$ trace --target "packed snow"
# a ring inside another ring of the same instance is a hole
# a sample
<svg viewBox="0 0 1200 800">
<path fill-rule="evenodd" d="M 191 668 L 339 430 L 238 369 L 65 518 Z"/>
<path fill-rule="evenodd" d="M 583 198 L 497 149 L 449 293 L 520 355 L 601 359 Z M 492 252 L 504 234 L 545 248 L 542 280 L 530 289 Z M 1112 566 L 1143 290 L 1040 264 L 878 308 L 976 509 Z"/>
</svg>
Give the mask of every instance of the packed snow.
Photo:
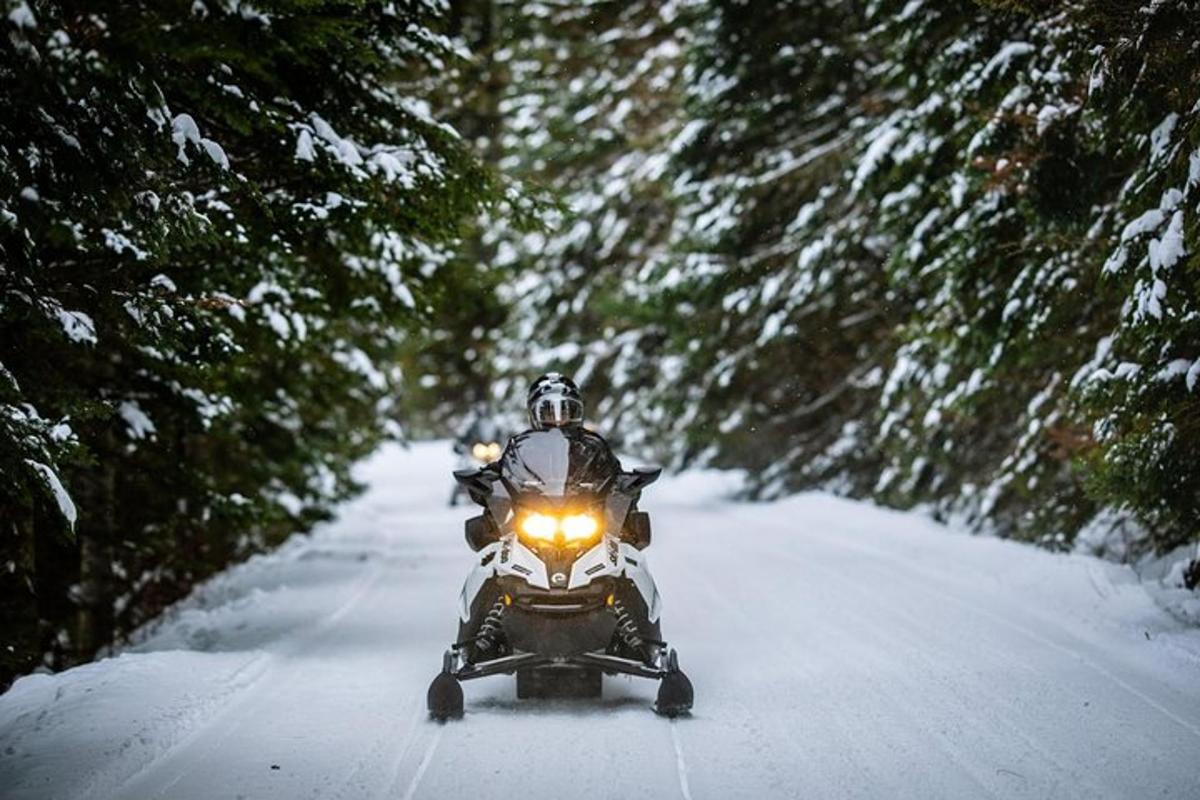
<svg viewBox="0 0 1200 800">
<path fill-rule="evenodd" d="M 654 517 L 653 567 L 665 599 L 664 630 L 697 688 L 694 714 L 673 724 L 650 712 L 656 686 L 646 680 L 609 678 L 599 701 L 517 701 L 511 677 L 466 683 L 466 719 L 442 726 L 427 720 L 423 695 L 455 630 L 457 592 L 473 558 L 460 532 L 468 507 L 447 508 L 453 459 L 447 442 L 385 447 L 359 471 L 371 488 L 334 522 L 215 578 L 140 635 L 120 655 L 58 674 L 24 677 L 0 698 L 0 784 L 5 798 L 268 798 L 651 797 L 655 798 L 942 797 L 1200 797 L 1200 633 L 1165 614 L 1127 567 L 954 532 L 923 518 L 813 492 L 767 505 L 729 500 L 737 477 L 715 472 L 684 474 L 649 488 L 642 504 Z"/>
</svg>

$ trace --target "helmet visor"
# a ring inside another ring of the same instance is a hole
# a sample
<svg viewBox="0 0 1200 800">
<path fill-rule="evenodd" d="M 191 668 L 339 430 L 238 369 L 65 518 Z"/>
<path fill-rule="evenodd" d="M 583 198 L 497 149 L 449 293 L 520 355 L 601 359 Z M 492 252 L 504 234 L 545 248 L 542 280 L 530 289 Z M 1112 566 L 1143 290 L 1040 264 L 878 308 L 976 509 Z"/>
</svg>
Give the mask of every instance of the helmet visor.
<svg viewBox="0 0 1200 800">
<path fill-rule="evenodd" d="M 578 399 L 559 394 L 548 394 L 535 401 L 531 413 L 534 423 L 540 427 L 549 428 L 583 423 L 583 403 Z"/>
</svg>

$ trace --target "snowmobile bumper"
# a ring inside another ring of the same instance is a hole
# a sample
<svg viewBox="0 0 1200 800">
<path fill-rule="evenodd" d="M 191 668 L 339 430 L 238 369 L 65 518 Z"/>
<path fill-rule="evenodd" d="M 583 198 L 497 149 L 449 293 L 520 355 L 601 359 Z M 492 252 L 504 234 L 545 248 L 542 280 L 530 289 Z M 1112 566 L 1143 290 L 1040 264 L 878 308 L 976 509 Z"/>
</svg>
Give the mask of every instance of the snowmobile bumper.
<svg viewBox="0 0 1200 800">
<path fill-rule="evenodd" d="M 650 665 L 600 652 L 592 652 L 566 656 L 555 656 L 531 653 L 519 653 L 482 662 L 466 664 L 449 673 L 459 680 L 467 680 L 501 674 L 515 674 L 518 670 L 544 666 L 575 666 L 596 668 L 608 674 L 624 674 L 651 679 L 661 679 L 668 673 L 668 669 Z"/>
<path fill-rule="evenodd" d="M 567 656 L 554 656 L 537 653 L 518 653 L 480 662 L 468 663 L 463 660 L 461 646 L 457 645 L 445 652 L 442 671 L 434 680 L 427 695 L 431 718 L 442 721 L 463 716 L 462 681 L 500 674 L 518 674 L 519 692 L 522 673 L 528 680 L 534 677 L 531 672 L 547 667 L 556 672 L 562 668 L 564 673 L 580 670 L 596 676 L 593 691 L 598 691 L 600 674 L 624 674 L 661 681 L 654 709 L 656 713 L 672 718 L 690 713 L 693 702 L 693 688 L 685 674 L 679 669 L 676 651 L 672 649 L 660 650 L 661 656 L 654 665 L 601 652 L 590 652 Z M 591 688 L 591 678 L 584 681 Z"/>
<path fill-rule="evenodd" d="M 482 662 L 466 664 L 451 673 L 459 680 L 467 680 L 501 674 L 515 674 L 517 670 L 555 663 L 555 659 L 541 654 L 519 653 Z"/>
</svg>

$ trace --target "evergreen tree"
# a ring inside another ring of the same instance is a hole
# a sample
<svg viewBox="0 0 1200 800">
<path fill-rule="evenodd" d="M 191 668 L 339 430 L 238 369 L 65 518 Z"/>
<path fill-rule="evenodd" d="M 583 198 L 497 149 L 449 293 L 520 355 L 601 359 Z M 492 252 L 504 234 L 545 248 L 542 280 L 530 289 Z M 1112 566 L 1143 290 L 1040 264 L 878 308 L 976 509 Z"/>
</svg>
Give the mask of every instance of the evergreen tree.
<svg viewBox="0 0 1200 800">
<path fill-rule="evenodd" d="M 514 337 L 544 354 L 515 351 L 509 361 L 530 372 L 547 362 L 577 369 L 601 397 L 601 423 L 633 430 L 632 443 L 654 443 L 667 458 L 750 468 L 753 490 L 770 494 L 816 484 L 964 519 L 976 527 L 1064 548 L 1073 543 L 1124 558 L 1194 540 L 1200 501 L 1188 454 L 1194 447 L 1197 338 L 1189 204 L 1196 189 L 1197 40 L 1194 2 L 1075 2 L 720 2 L 709 0 L 674 9 L 670 37 L 687 59 L 663 62 L 638 108 L 655 133 L 624 139 L 637 124 L 611 126 L 615 114 L 650 51 L 618 49 L 615 42 L 652 41 L 662 28 L 632 9 L 605 16 L 607 4 L 531 9 L 513 52 L 510 96 L 502 163 L 558 188 L 573 211 L 557 233 L 500 250 L 538 275 L 512 284 L 520 311 Z M 612 165 L 649 165 L 650 182 L 627 183 Z M 596 35 L 579 35 L 571 20 L 586 20 Z M 604 220 L 611 220 L 621 236 L 600 236 Z M 631 205 L 626 188 L 652 207 Z"/>
<path fill-rule="evenodd" d="M 1106 252 L 1101 274 L 1118 298 L 1091 358 L 1072 378 L 1072 388 L 1090 423 L 1095 449 L 1088 453 L 1088 488 L 1105 506 L 1134 517 L 1149 530 L 1151 544 L 1161 551 L 1196 540 L 1200 525 L 1200 470 L 1193 455 L 1200 440 L 1200 248 L 1200 53 L 1200 4 L 1184 0 L 1147 4 L 1126 1 L 1119 3 L 1085 3 L 1074 8 L 1073 20 L 1098 52 L 1089 75 L 1089 134 L 1104 147 L 1105 162 L 1122 165 L 1121 183 L 1113 198 L 1098 210 L 1096 222 Z M 1112 541 L 1097 537 L 1087 544 L 1098 549 L 1110 547 Z M 1200 568 L 1199 558 L 1192 563 L 1192 588 Z"/>
<path fill-rule="evenodd" d="M 385 434 L 403 383 L 393 361 L 423 320 L 478 286 L 441 270 L 462 225 L 492 193 L 492 182 L 452 128 L 431 117 L 422 82 L 458 55 L 438 29 L 437 2 L 183 2 L 10 2 L 0 54 L 0 92 L 7 112 L 0 121 L 0 363 L 4 364 L 0 515 L 6 522 L 5 631 L 18 668 L 46 641 L 56 641 L 65 659 L 83 658 L 209 573 L 315 520 L 353 489 L 347 469 Z M 43 632 L 10 628 L 6 619 L 30 620 L 31 592 L 43 606 Z M 56 601 L 76 582 L 74 609 Z M 76 541 L 46 543 L 55 530 Z"/>
<path fill-rule="evenodd" d="M 654 289 L 651 276 L 661 273 L 668 258 L 674 215 L 668 152 L 682 122 L 680 79 L 690 29 L 684 4 L 651 2 L 525 3 L 501 0 L 461 4 L 465 28 L 479 32 L 490 19 L 492 47 L 471 45 L 479 61 L 458 83 L 468 94 L 459 111 L 464 129 L 477 131 L 481 149 L 508 177 L 551 197 L 538 205 L 546 230 L 519 230 L 503 219 L 484 220 L 475 256 L 510 276 L 500 288 L 512 322 L 495 346 L 493 391 L 507 407 L 519 405 L 529 377 L 550 368 L 572 370 L 595 402 L 589 414 L 608 435 L 630 434 L 629 445 L 648 441 L 655 412 L 639 402 L 642 391 L 662 381 L 660 355 L 674 311 Z"/>
<path fill-rule="evenodd" d="M 685 208 L 677 250 L 684 264 L 695 264 L 677 290 L 696 308 L 698 335 L 678 355 L 685 361 L 686 428 L 677 432 L 719 464 L 749 467 L 758 489 L 772 492 L 815 481 L 854 480 L 857 473 L 846 466 L 870 455 L 861 445 L 862 423 L 874 406 L 880 366 L 889 356 L 887 340 L 898 309 L 897 298 L 887 290 L 882 266 L 888 250 L 858 194 L 839 187 L 845 166 L 880 98 L 870 91 L 874 55 L 860 40 L 867 21 L 859 5 L 820 2 L 710 3 L 690 59 L 688 140 L 677 156 Z"/>
</svg>

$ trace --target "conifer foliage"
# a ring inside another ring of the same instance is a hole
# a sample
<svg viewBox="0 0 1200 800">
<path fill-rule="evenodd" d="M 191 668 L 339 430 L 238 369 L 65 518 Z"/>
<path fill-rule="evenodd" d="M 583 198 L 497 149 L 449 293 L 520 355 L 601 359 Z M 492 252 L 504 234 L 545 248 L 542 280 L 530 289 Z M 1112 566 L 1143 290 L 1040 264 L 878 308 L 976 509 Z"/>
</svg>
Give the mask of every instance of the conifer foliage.
<svg viewBox="0 0 1200 800">
<path fill-rule="evenodd" d="M 448 284 L 439 271 L 460 228 L 492 196 L 492 180 L 452 129 L 435 119 L 417 86 L 461 55 L 439 32 L 441 3 L 341 0 L 31 2 L 7 0 L 0 49 L 0 476 L 5 671 L 28 669 L 30 655 L 50 646 L 58 663 L 84 658 L 216 569 L 312 522 L 353 489 L 347 468 L 395 424 L 400 378 L 393 356 L 436 317 L 439 305 L 472 294 L 471 283 Z"/>
<path fill-rule="evenodd" d="M 674 462 L 748 468 L 754 493 L 767 496 L 818 485 L 904 507 L 918 505 L 1002 535 L 1129 558 L 1194 543 L 1200 526 L 1200 475 L 1195 466 L 1200 385 L 1200 302 L 1195 245 L 1200 184 L 1200 10 L 1192 0 L 1029 2 L 695 0 L 639 10 L 638 4 L 526 4 L 522 13 L 502 14 L 543 54 L 503 73 L 513 88 L 497 163 L 557 181 L 571 211 L 545 237 L 499 249 L 522 266 L 512 288 L 521 308 L 511 363 L 523 365 L 537 353 L 582 374 L 599 400 L 600 421 Z M 632 42 L 677 44 L 626 117 L 617 111 L 658 51 Z M 591 34 L 572 37 L 572 19 L 586 23 Z M 615 161 L 605 145 L 620 142 Z"/>
</svg>

